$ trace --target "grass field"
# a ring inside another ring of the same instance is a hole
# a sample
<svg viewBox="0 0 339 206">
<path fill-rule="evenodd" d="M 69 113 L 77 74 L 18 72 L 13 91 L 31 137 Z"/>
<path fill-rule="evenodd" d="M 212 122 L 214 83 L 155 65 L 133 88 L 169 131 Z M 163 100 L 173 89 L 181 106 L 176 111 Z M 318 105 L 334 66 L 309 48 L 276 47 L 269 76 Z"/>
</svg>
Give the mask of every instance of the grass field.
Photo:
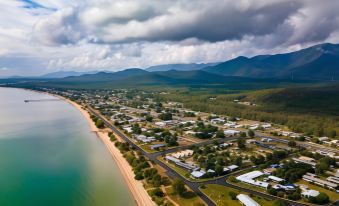
<svg viewBox="0 0 339 206">
<path fill-rule="evenodd" d="M 234 189 L 219 185 L 210 184 L 205 186 L 207 187 L 203 189 L 199 189 L 204 193 L 210 198 L 219 206 L 240 206 L 242 205 L 237 199 L 235 200 L 232 199 L 228 193 L 233 192 L 237 194 L 247 194 L 245 193 Z M 272 200 L 270 200 L 255 196 L 251 196 L 251 198 L 261 205 L 266 206 L 272 206 L 274 205 Z"/>
<path fill-rule="evenodd" d="M 203 201 L 197 196 L 190 192 L 184 197 L 180 197 L 179 195 L 173 194 L 173 193 L 171 186 L 170 188 L 166 188 L 166 192 L 172 200 L 176 202 L 181 206 L 200 206 L 205 205 Z"/>
<path fill-rule="evenodd" d="M 301 181 L 296 182 L 296 184 L 301 184 L 306 185 L 310 188 L 308 189 L 313 189 L 318 191 L 321 192 L 326 193 L 329 197 L 331 202 L 335 202 L 335 201 L 339 200 L 339 193 L 334 192 L 336 191 L 331 191 L 310 183 L 303 180 L 299 180 Z"/>
</svg>

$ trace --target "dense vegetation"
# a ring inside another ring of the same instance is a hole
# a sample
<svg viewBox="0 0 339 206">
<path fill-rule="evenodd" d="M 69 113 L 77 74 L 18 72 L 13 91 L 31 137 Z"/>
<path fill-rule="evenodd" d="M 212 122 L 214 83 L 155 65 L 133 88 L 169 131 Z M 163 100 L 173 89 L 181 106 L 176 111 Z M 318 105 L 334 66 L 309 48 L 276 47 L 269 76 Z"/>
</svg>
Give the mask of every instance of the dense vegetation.
<svg viewBox="0 0 339 206">
<path fill-rule="evenodd" d="M 221 94 L 219 90 L 210 89 L 200 90 L 185 89 L 169 90 L 169 94 L 163 95 L 158 95 L 159 101 L 174 101 L 184 103 L 184 106 L 193 110 L 240 117 L 248 119 L 271 122 L 288 126 L 291 129 L 296 132 L 303 132 L 309 135 L 336 137 L 339 133 L 339 84 L 332 84 L 325 86 L 314 86 L 294 87 L 283 89 L 279 89 L 261 90 L 249 92 L 245 92 L 234 94 Z M 238 104 L 234 100 L 254 102 L 257 106 L 250 106 Z"/>
</svg>

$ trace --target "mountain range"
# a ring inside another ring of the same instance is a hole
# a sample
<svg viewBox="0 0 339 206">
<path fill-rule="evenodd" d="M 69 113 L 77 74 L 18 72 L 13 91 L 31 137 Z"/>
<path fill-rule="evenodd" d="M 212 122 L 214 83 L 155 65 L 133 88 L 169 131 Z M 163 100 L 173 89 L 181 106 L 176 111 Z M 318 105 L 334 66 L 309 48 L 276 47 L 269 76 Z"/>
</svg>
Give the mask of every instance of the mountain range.
<svg viewBox="0 0 339 206">
<path fill-rule="evenodd" d="M 163 65 L 151 67 L 144 69 L 135 68 L 114 72 L 71 72 L 73 71 L 51 73 L 36 78 L 36 82 L 44 82 L 49 85 L 60 86 L 79 87 L 84 86 L 87 88 L 93 87 L 97 88 L 104 87 L 131 86 L 150 85 L 154 86 L 159 85 L 223 85 L 228 84 L 258 82 L 262 83 L 267 82 L 271 83 L 275 81 L 280 82 L 321 81 L 338 80 L 339 70 L 339 44 L 321 44 L 291 53 L 268 55 L 261 55 L 249 58 L 243 56 L 218 64 L 214 63 L 208 64 L 183 64 Z M 24 81 L 28 82 L 23 78 L 14 82 Z M 0 82 L 8 82 L 6 79 Z"/>
<path fill-rule="evenodd" d="M 203 63 L 199 64 L 193 63 L 191 64 L 171 64 L 152 66 L 145 69 L 145 70 L 150 72 L 161 71 L 167 71 L 171 70 L 184 71 L 199 70 L 205 68 L 205 67 L 214 66 L 220 63 Z"/>
<path fill-rule="evenodd" d="M 214 66 L 203 68 L 203 70 L 209 72 L 226 76 L 237 76 L 259 78 L 281 78 L 302 79 L 325 80 L 338 79 L 339 73 L 339 44 L 331 44 L 327 43 L 314 46 L 294 52 L 282 54 L 270 55 L 261 55 L 249 58 L 241 56 Z"/>
<path fill-rule="evenodd" d="M 327 43 L 313 46 L 308 48 L 293 52 L 281 54 L 267 55 L 260 55 L 249 58 L 242 56 L 220 63 L 194 64 L 171 64 L 154 66 L 144 69 L 143 72 L 139 69 L 127 69 L 125 74 L 120 72 L 116 72 L 116 76 L 135 74 L 133 73 L 138 71 L 136 74 L 147 74 L 144 72 L 166 72 L 174 70 L 177 71 L 196 71 L 200 70 L 217 75 L 228 76 L 248 77 L 253 78 L 273 78 L 299 80 L 338 80 L 339 76 L 339 44 L 333 44 Z M 67 76 L 79 76 L 83 73 L 71 72 L 49 74 L 41 77 L 56 78 L 61 78 Z M 175 75 L 185 75 L 185 73 L 176 72 Z M 110 77 L 109 72 L 104 72 Z M 87 73 L 86 75 L 90 74 L 93 75 L 93 73 Z M 86 76 L 86 78 L 90 78 L 90 76 Z M 109 77 L 102 77 L 105 79 Z"/>
</svg>

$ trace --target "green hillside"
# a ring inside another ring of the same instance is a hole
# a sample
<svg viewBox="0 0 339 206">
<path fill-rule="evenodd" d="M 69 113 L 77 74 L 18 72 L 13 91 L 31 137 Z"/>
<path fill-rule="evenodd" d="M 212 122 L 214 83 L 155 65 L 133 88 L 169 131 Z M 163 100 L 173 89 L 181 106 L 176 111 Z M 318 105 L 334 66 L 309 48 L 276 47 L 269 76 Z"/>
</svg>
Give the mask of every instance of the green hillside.
<svg viewBox="0 0 339 206">
<path fill-rule="evenodd" d="M 303 79 L 326 80 L 334 79 L 338 80 L 339 76 L 339 44 L 321 44 L 309 48 L 294 52 L 284 54 L 268 55 L 261 55 L 250 58 L 244 57 L 239 57 L 211 67 L 204 68 L 204 70 L 210 72 L 227 76 L 237 76 L 261 78 L 274 78 Z"/>
</svg>

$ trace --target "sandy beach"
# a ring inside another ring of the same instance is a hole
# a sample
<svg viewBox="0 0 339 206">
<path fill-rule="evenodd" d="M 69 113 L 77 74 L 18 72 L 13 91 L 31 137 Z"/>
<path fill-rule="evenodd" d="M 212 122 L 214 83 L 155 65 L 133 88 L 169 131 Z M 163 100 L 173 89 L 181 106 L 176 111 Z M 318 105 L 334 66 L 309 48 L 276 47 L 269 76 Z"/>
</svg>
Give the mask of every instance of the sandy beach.
<svg viewBox="0 0 339 206">
<path fill-rule="evenodd" d="M 91 130 L 97 134 L 97 135 L 102 141 L 106 146 L 112 157 L 115 161 L 119 168 L 136 202 L 140 206 L 153 206 L 156 204 L 152 200 L 143 186 L 142 182 L 134 179 L 134 173 L 132 170 L 132 168 L 120 152 L 118 148 L 115 147 L 108 136 L 108 132 L 102 131 L 99 130 L 91 119 L 89 113 L 85 110 L 78 104 L 65 98 L 58 96 L 78 109 L 83 115 L 87 120 L 90 126 Z"/>
<path fill-rule="evenodd" d="M 156 205 L 148 194 L 141 181 L 134 180 L 134 173 L 131 167 L 120 152 L 118 148 L 115 147 L 114 143 L 111 142 L 107 131 L 102 130 L 98 129 L 90 117 L 89 113 L 78 104 L 68 99 L 58 95 L 52 94 L 45 92 L 41 92 L 39 93 L 43 93 L 54 96 L 61 99 L 70 104 L 79 110 L 86 119 L 90 127 L 91 131 L 95 133 L 101 140 L 105 145 L 118 167 L 129 189 L 133 196 L 135 201 L 138 206 L 154 206 Z M 35 92 L 39 92 L 34 90 L 29 90 Z M 118 140 L 121 139 L 116 135 Z"/>
</svg>

